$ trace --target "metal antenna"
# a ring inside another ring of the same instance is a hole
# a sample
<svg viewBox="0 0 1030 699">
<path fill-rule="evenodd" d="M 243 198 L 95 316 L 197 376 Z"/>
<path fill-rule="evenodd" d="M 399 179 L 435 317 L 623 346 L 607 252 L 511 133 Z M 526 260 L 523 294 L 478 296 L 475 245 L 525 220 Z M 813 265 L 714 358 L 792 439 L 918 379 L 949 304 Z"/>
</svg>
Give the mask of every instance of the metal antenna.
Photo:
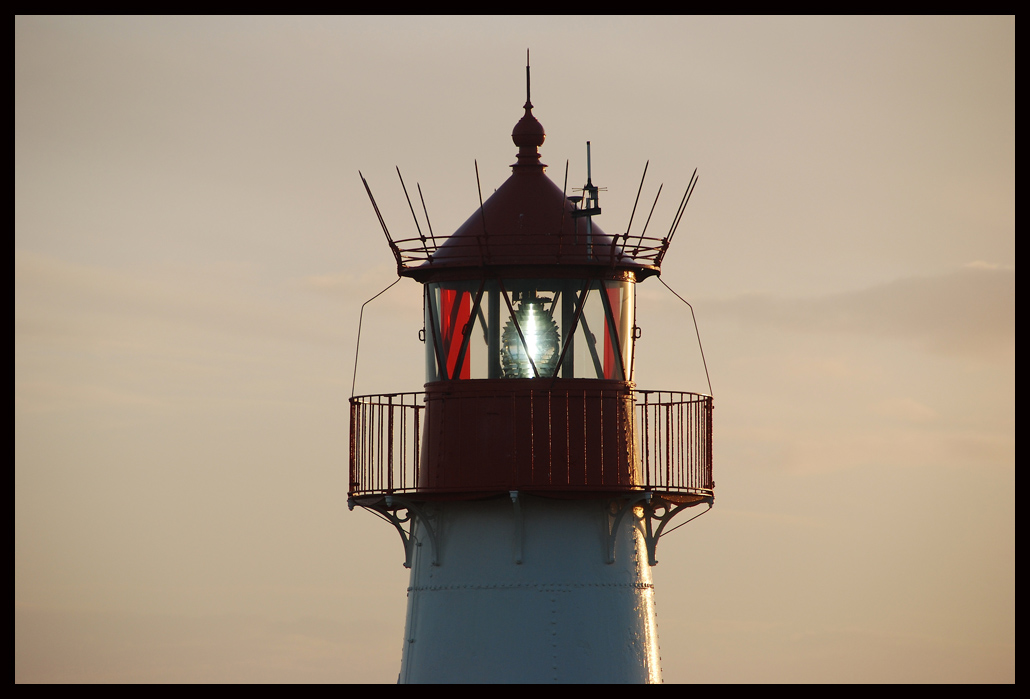
<svg viewBox="0 0 1030 699">
<path fill-rule="evenodd" d="M 598 191 L 606 191 L 607 188 L 598 188 L 592 184 L 591 175 L 591 164 L 590 141 L 587 141 L 587 181 L 583 188 L 572 190 L 584 192 L 582 196 L 569 198 L 573 203 L 573 210 L 570 215 L 575 219 L 583 217 L 587 217 L 586 230 L 586 239 L 587 255 L 592 256 L 592 217 L 601 213 L 598 196 Z M 578 224 L 574 230 L 575 234 L 574 243 L 578 245 Z"/>
<path fill-rule="evenodd" d="M 588 173 L 587 185 L 590 186 L 591 184 L 591 162 L 590 145 L 590 141 L 586 141 L 587 151 L 587 175 Z"/>
<path fill-rule="evenodd" d="M 606 187 L 599 188 L 593 185 L 591 175 L 591 146 L 590 141 L 587 141 L 587 181 L 583 188 L 574 188 L 574 191 L 583 191 L 582 204 L 584 207 L 574 214 L 574 218 L 583 216 L 590 217 L 601 213 L 598 194 L 601 191 L 607 191 Z"/>
</svg>

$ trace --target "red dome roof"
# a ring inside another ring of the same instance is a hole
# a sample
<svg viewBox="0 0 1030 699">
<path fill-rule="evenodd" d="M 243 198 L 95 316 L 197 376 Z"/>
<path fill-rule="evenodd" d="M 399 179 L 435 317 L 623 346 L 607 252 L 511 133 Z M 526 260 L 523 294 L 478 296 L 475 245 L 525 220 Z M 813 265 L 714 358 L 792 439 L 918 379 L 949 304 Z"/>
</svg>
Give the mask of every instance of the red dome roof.
<svg viewBox="0 0 1030 699">
<path fill-rule="evenodd" d="M 512 140 L 519 148 L 517 163 L 512 166 L 512 175 L 450 236 L 432 250 L 426 249 L 426 261 L 417 267 L 404 265 L 401 273 L 424 281 L 445 270 L 451 275 L 459 268 L 468 268 L 470 276 L 481 276 L 483 266 L 553 267 L 531 272 L 551 274 L 555 265 L 612 267 L 636 270 L 639 278 L 659 271 L 648 259 L 641 260 L 630 250 L 625 250 L 598 226 L 586 217 L 573 217 L 574 206 L 544 172 L 538 149 L 545 139 L 544 129 L 531 112 L 532 106 L 527 100 L 524 115 L 512 131 Z"/>
<path fill-rule="evenodd" d="M 510 177 L 437 250 L 428 264 L 432 266 L 574 264 L 609 264 L 612 240 L 596 223 L 589 227 L 587 218 L 573 218 L 574 206 L 543 171 L 544 165 L 528 166 L 516 164 Z"/>
</svg>

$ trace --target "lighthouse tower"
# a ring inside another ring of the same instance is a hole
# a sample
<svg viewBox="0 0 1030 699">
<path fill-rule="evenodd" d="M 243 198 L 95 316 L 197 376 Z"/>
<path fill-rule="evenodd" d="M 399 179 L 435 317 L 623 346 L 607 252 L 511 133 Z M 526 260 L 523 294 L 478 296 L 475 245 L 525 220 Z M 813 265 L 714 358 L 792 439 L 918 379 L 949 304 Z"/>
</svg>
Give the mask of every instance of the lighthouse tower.
<svg viewBox="0 0 1030 699">
<path fill-rule="evenodd" d="M 605 233 L 592 218 L 600 212 L 597 187 L 588 180 L 580 195 L 570 197 L 546 176 L 539 152 L 546 133 L 532 112 L 527 65 L 527 101 L 511 136 L 519 151 L 511 175 L 452 235 L 394 239 L 382 224 L 401 275 L 423 284 L 426 385 L 418 392 L 351 397 L 349 506 L 373 511 L 397 527 L 411 576 L 399 682 L 660 682 L 661 676 L 652 575 L 657 542 L 671 520 L 689 507 L 713 504 L 711 396 L 678 391 L 637 389 L 634 380 L 636 285 L 658 274 L 671 237 Z"/>
</svg>

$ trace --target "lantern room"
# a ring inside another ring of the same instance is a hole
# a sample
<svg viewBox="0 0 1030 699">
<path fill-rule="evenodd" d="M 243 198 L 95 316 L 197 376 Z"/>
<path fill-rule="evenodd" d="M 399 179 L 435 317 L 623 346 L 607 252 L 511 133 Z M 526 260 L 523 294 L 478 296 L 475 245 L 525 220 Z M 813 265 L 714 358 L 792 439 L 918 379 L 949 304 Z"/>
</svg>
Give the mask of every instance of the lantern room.
<svg viewBox="0 0 1030 699">
<path fill-rule="evenodd" d="M 364 501 L 396 495 L 426 499 L 468 499 L 518 491 L 568 498 L 647 491 L 682 504 L 711 503 L 711 396 L 680 391 L 640 391 L 634 384 L 634 345 L 641 333 L 636 324 L 636 285 L 657 273 L 672 236 L 607 235 L 593 220 L 601 211 L 596 188 L 588 177 L 581 195 L 569 196 L 546 175 L 539 151 L 545 132 L 528 98 L 510 137 L 519 150 L 510 177 L 451 236 L 429 235 L 398 239 L 391 238 L 366 181 L 365 185 L 396 261 L 399 276 L 414 279 L 423 285 L 425 387 L 420 392 L 351 398 L 351 497 Z"/>
<path fill-rule="evenodd" d="M 634 281 L 630 278 L 540 278 L 524 277 L 432 282 L 425 284 L 425 346 L 426 382 L 478 379 L 580 378 L 631 381 L 634 316 Z"/>
</svg>

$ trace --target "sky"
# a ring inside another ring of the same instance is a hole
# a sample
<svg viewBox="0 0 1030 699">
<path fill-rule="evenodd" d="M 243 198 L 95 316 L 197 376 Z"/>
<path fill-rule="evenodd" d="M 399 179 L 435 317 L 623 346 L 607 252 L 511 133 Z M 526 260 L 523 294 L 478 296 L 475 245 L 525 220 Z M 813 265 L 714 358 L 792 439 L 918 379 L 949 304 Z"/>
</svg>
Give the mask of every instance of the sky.
<svg viewBox="0 0 1030 699">
<path fill-rule="evenodd" d="M 548 133 L 540 153 L 557 185 L 583 186 L 590 140 L 593 183 L 602 187 L 599 225 L 609 233 L 625 230 L 646 162 L 642 199 L 648 207 L 663 184 L 649 232 L 668 228 L 694 167 L 700 178 L 662 269 L 662 279 L 694 306 L 714 396 L 715 508 L 660 541 L 654 580 L 665 682 L 1014 682 L 1014 320 L 1014 17 L 370 17 L 15 17 L 15 682 L 395 682 L 399 670 L 408 579 L 398 533 L 366 512 L 346 509 L 349 395 L 422 390 L 421 288 L 406 278 L 366 308 L 356 374 L 355 343 L 360 305 L 396 279 L 395 265 L 357 172 L 367 178 L 394 238 L 415 233 L 394 167 L 421 186 L 435 233 L 454 231 L 477 208 L 476 165 L 486 196 L 507 178 L 517 150 L 509 138 L 525 100 L 525 56 L 531 50 L 533 111 Z M 638 285 L 638 387 L 709 392 L 689 310 L 655 279 Z"/>
</svg>

